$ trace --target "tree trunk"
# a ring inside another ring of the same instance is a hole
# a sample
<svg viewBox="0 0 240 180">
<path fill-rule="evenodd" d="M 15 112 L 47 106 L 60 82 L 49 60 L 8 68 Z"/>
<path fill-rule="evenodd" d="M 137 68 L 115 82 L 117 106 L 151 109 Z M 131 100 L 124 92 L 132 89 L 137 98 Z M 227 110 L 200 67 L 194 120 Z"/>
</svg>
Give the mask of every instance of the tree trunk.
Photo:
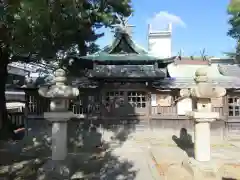
<svg viewBox="0 0 240 180">
<path fill-rule="evenodd" d="M 85 56 L 87 53 L 87 47 L 85 43 L 85 41 L 79 41 L 78 46 L 80 54 L 80 56 Z"/>
<path fill-rule="evenodd" d="M 9 60 L 9 54 L 8 52 L 4 52 L 1 48 L 0 51 L 0 80 L 1 78 L 0 87 L 0 129 L 4 129 L 7 128 L 7 123 L 8 125 L 7 119 L 8 121 L 7 114 L 6 104 L 5 91 L 5 86 L 7 81 L 8 73 L 7 68 Z"/>
</svg>

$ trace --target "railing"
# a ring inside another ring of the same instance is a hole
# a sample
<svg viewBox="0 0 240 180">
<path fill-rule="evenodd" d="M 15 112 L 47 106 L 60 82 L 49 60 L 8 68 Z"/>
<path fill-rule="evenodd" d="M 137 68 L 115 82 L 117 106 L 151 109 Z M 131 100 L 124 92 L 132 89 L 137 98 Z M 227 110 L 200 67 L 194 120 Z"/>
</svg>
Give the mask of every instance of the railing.
<svg viewBox="0 0 240 180">
<path fill-rule="evenodd" d="M 22 112 L 16 112 L 14 113 L 8 113 L 9 117 L 11 120 L 12 124 L 14 124 L 16 126 L 24 126 L 25 128 L 26 124 L 26 118 L 24 113 Z"/>
<path fill-rule="evenodd" d="M 98 91 L 86 91 L 84 92 L 80 92 L 80 96 L 79 96 L 74 100 L 70 102 L 70 109 L 76 116 L 77 117 L 83 118 L 87 116 L 95 115 L 100 113 L 100 99 L 101 99 L 100 95 Z M 43 113 L 45 112 L 49 112 L 50 110 L 50 100 L 42 97 L 38 95 L 37 91 L 30 91 L 29 93 L 28 91 L 26 98 L 28 103 L 27 104 L 28 111 L 29 117 L 37 118 L 38 117 L 43 118 Z M 162 106 L 151 107 L 151 113 L 152 117 L 159 118 L 168 118 L 172 119 L 177 118 L 185 118 L 185 116 L 179 116 L 177 112 L 177 106 L 178 105 L 174 104 L 168 107 Z M 219 112 L 221 117 L 224 117 L 224 112 L 222 107 L 217 108 L 215 107 L 211 109 L 215 112 Z"/>
<path fill-rule="evenodd" d="M 16 102 L 17 101 L 13 102 L 7 102 L 6 105 L 8 114 L 8 118 L 10 119 L 12 124 L 16 126 L 14 127 L 26 127 L 27 123 L 26 122 L 26 110 L 25 103 L 21 102 Z"/>
<path fill-rule="evenodd" d="M 168 107 L 160 106 L 152 107 L 151 109 L 152 117 L 157 118 L 155 119 L 159 118 L 162 119 L 162 118 L 166 119 L 170 118 L 168 119 L 177 119 L 181 118 L 179 119 L 187 118 L 183 115 L 181 115 L 179 116 L 177 112 L 177 106 L 175 105 L 173 105 Z M 221 118 L 224 118 L 224 112 L 222 107 L 213 107 L 212 110 L 214 112 L 219 112 Z"/>
<path fill-rule="evenodd" d="M 69 102 L 70 103 L 70 107 L 69 108 L 76 116 L 77 117 L 83 118 L 84 117 L 87 115 L 91 115 L 99 112 L 100 108 L 99 101 L 99 96 L 94 95 L 94 93 L 85 93 L 83 97 L 83 95 L 78 96 L 77 99 L 74 100 Z M 43 118 L 43 116 L 44 112 L 49 112 L 50 110 L 50 100 L 46 98 L 44 98 L 38 95 L 37 93 L 33 92 L 32 93 L 28 93 L 26 99 L 27 99 L 28 117 L 33 118 Z"/>
</svg>

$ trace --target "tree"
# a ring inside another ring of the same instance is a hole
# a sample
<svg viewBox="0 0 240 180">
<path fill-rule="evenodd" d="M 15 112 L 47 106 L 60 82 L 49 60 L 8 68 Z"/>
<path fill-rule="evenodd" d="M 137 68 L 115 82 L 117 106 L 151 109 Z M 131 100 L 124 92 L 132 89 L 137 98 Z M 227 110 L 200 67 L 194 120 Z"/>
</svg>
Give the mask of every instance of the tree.
<svg viewBox="0 0 240 180">
<path fill-rule="evenodd" d="M 238 62 L 239 62 L 240 52 L 240 1 L 238 0 L 232 0 L 228 6 L 228 7 L 227 11 L 230 16 L 230 18 L 228 22 L 231 27 L 230 28 L 227 34 L 231 37 L 235 39 L 237 43 L 236 45 L 236 49 L 234 53 L 228 53 L 231 57 L 235 57 Z"/>
<path fill-rule="evenodd" d="M 132 13 L 131 4 L 131 0 L 45 0 L 47 1 L 39 0 L 32 1 L 26 0 L 0 0 L 0 13 L 1 17 L 0 26 L 0 75 L 1 79 L 0 90 L 0 118 L 3 123 L 7 116 L 5 101 L 5 86 L 7 78 L 7 65 L 11 62 L 17 60 L 24 55 L 26 56 L 21 60 L 30 61 L 38 61 L 44 59 L 44 61 L 49 63 L 55 61 L 63 62 L 65 53 L 75 48 L 81 55 L 85 55 L 90 51 L 97 48 L 95 41 L 104 35 L 101 33 L 97 33 L 97 30 L 102 27 L 111 27 L 118 22 L 117 14 L 124 17 L 128 16 Z"/>
</svg>

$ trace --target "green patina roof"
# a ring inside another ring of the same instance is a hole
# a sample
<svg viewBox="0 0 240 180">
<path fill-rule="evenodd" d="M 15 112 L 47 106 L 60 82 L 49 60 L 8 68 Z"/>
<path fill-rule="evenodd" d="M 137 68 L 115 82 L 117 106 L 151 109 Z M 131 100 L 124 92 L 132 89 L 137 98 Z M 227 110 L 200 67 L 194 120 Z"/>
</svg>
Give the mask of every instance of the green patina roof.
<svg viewBox="0 0 240 180">
<path fill-rule="evenodd" d="M 100 52 L 100 53 L 95 54 L 82 57 L 84 59 L 92 60 L 94 61 L 98 61 L 100 64 L 101 62 L 103 63 L 107 61 L 111 61 L 118 62 L 121 64 L 121 60 L 123 64 L 125 60 L 130 61 L 131 61 L 134 63 L 133 61 L 135 61 L 136 64 L 141 64 L 142 61 L 145 61 L 146 65 L 149 61 L 149 63 L 159 61 L 159 59 L 155 57 L 147 55 L 148 54 L 137 54 L 133 53 L 123 54 L 109 54 L 104 52 Z M 163 60 L 163 63 L 172 63 L 172 58 L 168 58 Z M 136 62 L 139 61 L 139 63 Z"/>
<path fill-rule="evenodd" d="M 132 40 L 130 35 L 124 31 L 120 29 L 119 28 L 116 32 L 114 37 L 115 37 L 111 45 L 106 45 L 108 46 L 104 47 L 102 51 L 99 52 L 102 52 L 110 54 L 126 53 L 143 54 L 148 54 L 148 52 L 143 48 L 142 48 L 138 45 Z"/>
<path fill-rule="evenodd" d="M 157 62 L 161 64 L 166 64 L 166 65 L 173 62 L 175 57 L 163 59 L 147 54 L 149 53 L 134 42 L 129 34 L 124 30 L 120 28 L 117 28 L 112 44 L 105 47 L 100 51 L 96 53 L 86 56 L 79 57 L 79 59 L 87 60 L 91 60 L 99 63 L 106 64 L 147 64 Z"/>
</svg>

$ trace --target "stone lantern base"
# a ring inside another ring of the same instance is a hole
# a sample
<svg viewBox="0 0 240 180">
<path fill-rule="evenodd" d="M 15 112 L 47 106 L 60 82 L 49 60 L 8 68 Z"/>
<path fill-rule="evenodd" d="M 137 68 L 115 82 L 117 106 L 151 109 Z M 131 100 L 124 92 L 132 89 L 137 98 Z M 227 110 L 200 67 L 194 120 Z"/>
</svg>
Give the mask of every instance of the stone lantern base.
<svg viewBox="0 0 240 180">
<path fill-rule="evenodd" d="M 70 179 L 73 172 L 74 165 L 74 161 L 73 158 L 69 157 L 67 157 L 66 160 L 62 161 L 58 161 L 49 159 L 38 171 L 38 176 L 37 180 L 44 180 L 61 179 Z"/>
<path fill-rule="evenodd" d="M 219 171 L 220 167 L 222 167 L 223 164 L 219 164 L 215 162 L 200 162 L 196 160 L 193 158 L 188 158 L 184 160 L 183 161 L 182 166 L 193 176 L 194 180 L 222 180 L 221 175 Z"/>
<path fill-rule="evenodd" d="M 53 160 L 49 159 L 40 169 L 39 167 L 38 173 L 37 180 L 55 180 L 53 179 L 62 180 L 80 179 L 84 179 L 86 178 L 83 172 L 78 170 L 80 166 L 81 168 L 81 164 L 88 159 L 87 157 L 83 157 L 83 155 L 81 154 L 68 154 L 65 160 L 61 161 Z"/>
</svg>

